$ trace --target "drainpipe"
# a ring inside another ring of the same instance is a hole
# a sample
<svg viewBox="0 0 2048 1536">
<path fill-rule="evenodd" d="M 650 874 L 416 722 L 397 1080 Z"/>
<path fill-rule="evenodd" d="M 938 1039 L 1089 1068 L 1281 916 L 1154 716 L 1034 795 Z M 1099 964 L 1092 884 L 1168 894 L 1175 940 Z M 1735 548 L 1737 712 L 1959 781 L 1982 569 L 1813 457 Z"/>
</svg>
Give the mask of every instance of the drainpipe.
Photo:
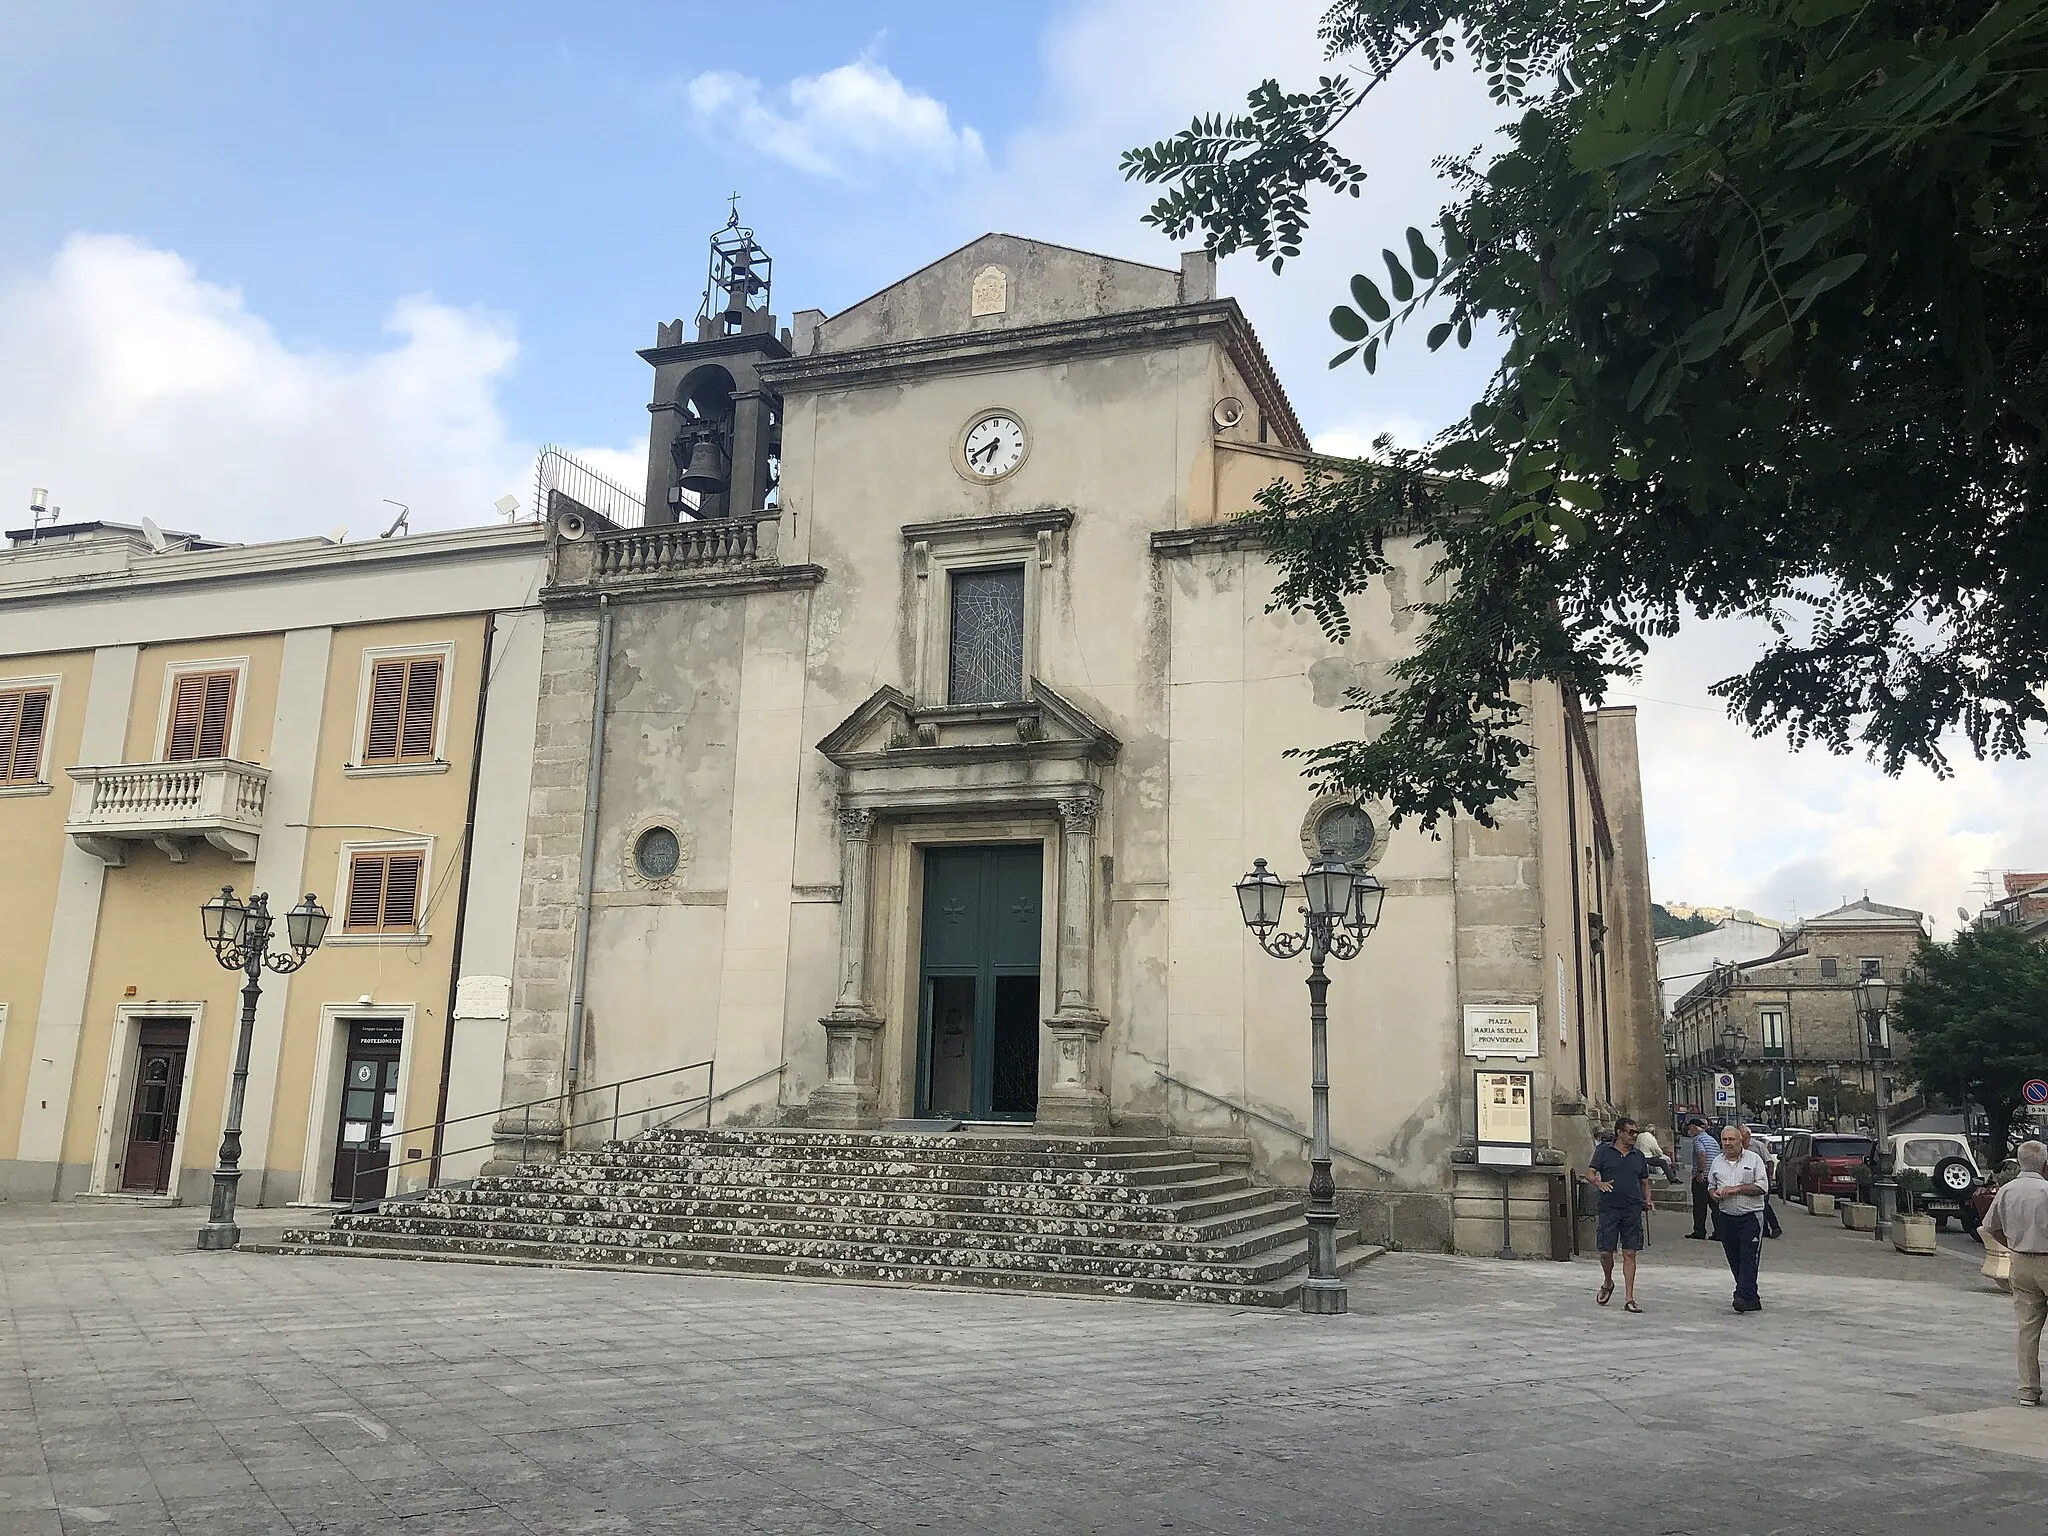
<svg viewBox="0 0 2048 1536">
<path fill-rule="evenodd" d="M 613 621 L 607 594 L 599 594 L 600 613 L 590 742 L 587 758 L 576 935 L 570 986 L 567 1086 L 572 1093 L 580 1077 L 588 948 L 595 874 L 604 720 L 606 711 Z"/>
<path fill-rule="evenodd" d="M 481 652 L 478 700 L 475 715 L 470 775 L 451 951 L 451 967 L 444 1019 L 444 1032 L 428 1183 L 429 1187 L 437 1187 L 445 1137 L 445 1124 L 451 1081 L 457 1002 L 462 966 L 462 952 L 469 894 L 492 661 L 498 614 L 486 615 Z"/>
</svg>

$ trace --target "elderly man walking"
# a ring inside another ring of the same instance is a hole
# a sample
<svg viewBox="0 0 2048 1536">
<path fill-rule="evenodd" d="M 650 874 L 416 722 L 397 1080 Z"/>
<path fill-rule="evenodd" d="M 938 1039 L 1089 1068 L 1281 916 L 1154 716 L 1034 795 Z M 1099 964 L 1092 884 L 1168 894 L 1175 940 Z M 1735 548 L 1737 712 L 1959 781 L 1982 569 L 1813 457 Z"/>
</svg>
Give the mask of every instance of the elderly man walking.
<svg viewBox="0 0 2048 1536">
<path fill-rule="evenodd" d="M 1745 1147 L 1740 1129 L 1732 1126 L 1722 1130 L 1721 1150 L 1708 1171 L 1708 1193 L 1718 1212 L 1720 1237 L 1734 1281 L 1733 1309 L 1737 1314 L 1763 1310 L 1757 1288 L 1762 1240 L 1762 1214 L 1769 1176 L 1761 1155 Z"/>
<path fill-rule="evenodd" d="M 1997 1192 L 1980 1228 L 2011 1250 L 2011 1289 L 2018 1326 L 2019 1403 L 2036 1407 L 2042 1402 L 2040 1343 L 2044 1322 L 2048 1320 L 2048 1176 L 2048 1145 L 2030 1140 L 2018 1148 L 2019 1174 Z"/>
</svg>

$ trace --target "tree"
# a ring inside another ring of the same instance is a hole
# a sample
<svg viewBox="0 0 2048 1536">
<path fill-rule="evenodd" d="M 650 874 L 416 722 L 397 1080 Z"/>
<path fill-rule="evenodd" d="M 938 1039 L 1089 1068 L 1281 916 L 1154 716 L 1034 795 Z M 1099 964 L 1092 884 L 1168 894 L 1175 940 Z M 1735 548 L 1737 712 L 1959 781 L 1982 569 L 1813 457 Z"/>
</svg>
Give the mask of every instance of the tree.
<svg viewBox="0 0 2048 1536">
<path fill-rule="evenodd" d="M 1213 115 L 1124 159 L 1125 174 L 1168 188 L 1145 217 L 1175 237 L 1199 227 L 1212 251 L 1250 250 L 1279 269 L 1306 239 L 1312 190 L 1357 196 L 1367 169 L 1336 146 L 1350 112 L 1397 69 L 1477 59 L 1497 101 L 1519 110 L 1505 153 L 1452 155 L 1440 162 L 1452 197 L 1432 235 L 1410 228 L 1332 312 L 1339 364 L 1376 362 L 1423 319 L 1429 349 L 1502 330 L 1508 348 L 1483 400 L 1421 452 L 1378 443 L 1373 462 L 1312 464 L 1300 486 L 1269 486 L 1251 518 L 1279 567 L 1278 604 L 1312 612 L 1335 640 L 1349 633 L 1345 602 L 1385 567 L 1384 540 L 1411 530 L 1435 546 L 1450 589 L 1385 693 L 1354 695 L 1365 737 L 1302 753 L 1319 783 L 1377 797 L 1428 827 L 1458 809 L 1478 817 L 1518 788 L 1529 684 L 1550 681 L 1594 701 L 1690 612 L 1767 618 L 1774 638 L 1749 666 L 1715 686 L 1752 731 L 1948 772 L 1941 738 L 1954 729 L 1978 756 L 2024 755 L 2048 685 L 2048 465 L 2048 0 L 1340 0 L 1320 25 L 1329 58 L 1356 58 L 1362 70 L 1293 94 L 1266 80 L 1238 116 Z"/>
<path fill-rule="evenodd" d="M 1963 929 L 1949 944 L 1923 943 L 1901 993 L 1899 1028 L 1910 1037 L 1907 1070 L 1926 1088 L 1983 1105 L 1993 1148 L 2003 1149 L 2021 1102 L 2021 1087 L 2031 1077 L 2048 1077 L 2048 950 L 2014 928 Z"/>
<path fill-rule="evenodd" d="M 1654 939 L 1660 940 L 1668 938 L 1687 937 L 1713 931 L 1717 925 L 1710 920 L 1696 914 L 1683 918 L 1674 917 L 1663 905 L 1653 902 L 1651 906 Z"/>
</svg>

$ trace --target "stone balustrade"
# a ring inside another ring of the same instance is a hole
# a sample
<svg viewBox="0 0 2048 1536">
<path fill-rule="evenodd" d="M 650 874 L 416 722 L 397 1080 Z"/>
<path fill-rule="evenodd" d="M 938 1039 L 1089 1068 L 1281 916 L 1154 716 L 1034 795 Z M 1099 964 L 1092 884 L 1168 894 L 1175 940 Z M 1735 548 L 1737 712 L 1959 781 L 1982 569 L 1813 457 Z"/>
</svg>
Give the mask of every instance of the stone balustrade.
<svg viewBox="0 0 2048 1536">
<path fill-rule="evenodd" d="M 719 569 L 773 563 L 778 513 L 603 532 L 594 538 L 594 577 L 600 581 L 617 581 L 699 573 Z"/>
<path fill-rule="evenodd" d="M 124 865 L 133 846 L 147 842 L 161 849 L 175 862 L 183 862 L 190 844 L 200 840 L 229 853 L 237 862 L 254 862 L 266 803 L 269 769 L 225 758 L 197 761 L 74 767 L 67 770 L 75 785 L 65 831 L 80 848 L 111 865 Z"/>
</svg>

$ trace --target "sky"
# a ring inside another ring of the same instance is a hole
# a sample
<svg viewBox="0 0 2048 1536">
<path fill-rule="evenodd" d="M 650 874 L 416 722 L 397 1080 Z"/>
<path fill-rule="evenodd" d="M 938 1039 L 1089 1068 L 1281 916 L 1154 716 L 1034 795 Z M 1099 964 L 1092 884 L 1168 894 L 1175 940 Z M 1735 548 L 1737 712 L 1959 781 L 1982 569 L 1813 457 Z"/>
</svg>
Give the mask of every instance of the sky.
<svg viewBox="0 0 2048 1536">
<path fill-rule="evenodd" d="M 46 485 L 68 518 L 135 519 L 235 539 L 382 531 L 403 503 L 415 529 L 481 523 L 507 492 L 530 502 L 534 454 L 554 442 L 633 485 L 642 478 L 648 369 L 635 355 L 662 320 L 694 314 L 703 288 L 705 236 L 726 217 L 730 193 L 775 260 L 775 310 L 838 310 L 991 228 L 1172 266 L 1175 246 L 1140 220 L 1150 196 L 1117 172 L 1119 152 L 1239 103 L 1264 76 L 1303 86 L 1328 69 L 1313 35 L 1319 0 L 1103 0 L 721 5 L 357 0 L 345 8 L 187 0 L 8 0 L 0 25 L 0 527 L 25 525 L 29 487 Z M 1797 918 L 1863 895 L 1927 911 L 1943 931 L 1980 900 L 1982 871 L 2048 865 L 2048 796 L 2032 763 L 1976 764 L 1961 750 L 1952 781 L 1750 739 L 1705 691 L 1758 647 L 1746 625 L 1692 626 L 1610 700 L 1638 707 L 1655 896 Z M 1443 203 L 1432 158 L 1486 144 L 1498 120 L 1477 81 L 1414 61 L 1347 124 L 1342 146 L 1369 169 L 1364 197 L 1319 203 L 1308 249 L 1277 278 L 1245 255 L 1224 262 L 1219 284 L 1245 307 L 1319 448 L 1356 454 L 1383 431 L 1419 443 L 1479 398 L 1496 357 L 1403 342 L 1373 376 L 1324 366 L 1337 345 L 1325 322 L 1348 277 Z"/>
</svg>

